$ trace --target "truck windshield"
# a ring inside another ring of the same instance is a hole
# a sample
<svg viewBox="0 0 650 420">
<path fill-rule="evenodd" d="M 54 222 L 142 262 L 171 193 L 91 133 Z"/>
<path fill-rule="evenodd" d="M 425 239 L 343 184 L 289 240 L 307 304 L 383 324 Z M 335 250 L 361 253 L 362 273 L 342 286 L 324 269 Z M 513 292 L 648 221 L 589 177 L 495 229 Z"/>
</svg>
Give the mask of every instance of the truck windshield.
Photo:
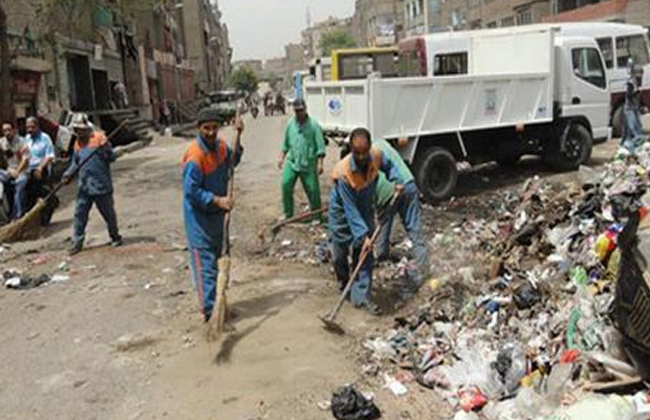
<svg viewBox="0 0 650 420">
<path fill-rule="evenodd" d="M 647 38 L 643 35 L 632 35 L 634 36 L 618 37 L 616 39 L 617 68 L 627 68 L 629 58 L 633 58 L 636 65 L 640 65 L 642 66 L 648 64 L 650 61 Z"/>
</svg>

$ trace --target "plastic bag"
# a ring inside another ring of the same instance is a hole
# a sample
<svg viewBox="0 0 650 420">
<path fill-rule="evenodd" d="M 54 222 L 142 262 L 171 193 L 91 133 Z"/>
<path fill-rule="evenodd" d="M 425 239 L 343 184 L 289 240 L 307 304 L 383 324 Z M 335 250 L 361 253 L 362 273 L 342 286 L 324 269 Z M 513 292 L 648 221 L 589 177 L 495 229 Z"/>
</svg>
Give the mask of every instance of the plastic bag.
<svg viewBox="0 0 650 420">
<path fill-rule="evenodd" d="M 620 396 L 616 395 L 603 396 L 592 394 L 577 403 L 567 408 L 562 408 L 554 412 L 552 416 L 543 418 L 546 420 L 588 420 L 592 419 L 603 420 L 634 420 L 636 417 L 636 411 L 634 406 L 631 402 Z"/>
<path fill-rule="evenodd" d="M 352 386 L 348 386 L 338 390 L 333 396 L 331 406 L 333 416 L 338 420 L 374 420 L 380 418 L 381 415 L 379 410 L 373 402 L 367 399 L 358 391 Z"/>
</svg>

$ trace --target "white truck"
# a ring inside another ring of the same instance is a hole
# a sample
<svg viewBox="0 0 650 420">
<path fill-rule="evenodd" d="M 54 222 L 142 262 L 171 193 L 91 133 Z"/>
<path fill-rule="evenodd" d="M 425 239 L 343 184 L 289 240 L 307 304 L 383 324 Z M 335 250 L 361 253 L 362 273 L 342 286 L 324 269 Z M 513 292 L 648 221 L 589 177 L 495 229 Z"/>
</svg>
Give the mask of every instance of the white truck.
<svg viewBox="0 0 650 420">
<path fill-rule="evenodd" d="M 391 141 L 413 170 L 420 190 L 429 202 L 447 199 L 454 191 L 458 176 L 458 162 L 479 163 L 493 160 L 504 165 L 513 165 L 525 154 L 538 154 L 560 169 L 575 169 L 590 158 L 594 139 L 610 138 L 609 117 L 610 102 L 604 60 L 594 38 L 561 36 L 555 28 L 536 29 L 520 27 L 437 35 L 443 52 L 445 44 L 464 43 L 468 49 L 460 55 L 451 48 L 433 58 L 445 74 L 385 79 L 374 75 L 365 80 L 336 82 L 307 81 L 304 85 L 305 97 L 310 114 L 318 119 L 326 132 L 342 135 L 359 126 L 367 127 L 374 136 Z M 430 42 L 435 42 L 436 36 L 429 36 Z"/>
</svg>

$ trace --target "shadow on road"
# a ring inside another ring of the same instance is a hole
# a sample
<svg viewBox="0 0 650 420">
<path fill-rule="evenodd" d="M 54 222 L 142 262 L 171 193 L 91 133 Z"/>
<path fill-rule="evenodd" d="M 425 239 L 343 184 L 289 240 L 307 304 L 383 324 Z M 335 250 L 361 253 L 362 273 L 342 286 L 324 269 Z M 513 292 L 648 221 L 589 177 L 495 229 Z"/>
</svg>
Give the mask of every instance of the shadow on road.
<svg viewBox="0 0 650 420">
<path fill-rule="evenodd" d="M 235 312 L 238 314 L 236 320 L 238 324 L 247 319 L 260 318 L 241 331 L 234 332 L 226 336 L 221 343 L 220 350 L 216 356 L 214 362 L 219 365 L 230 362 L 233 350 L 240 341 L 261 327 L 266 322 L 280 313 L 282 309 L 291 305 L 301 292 L 291 291 L 283 291 L 257 297 L 238 302 L 233 305 Z"/>
</svg>

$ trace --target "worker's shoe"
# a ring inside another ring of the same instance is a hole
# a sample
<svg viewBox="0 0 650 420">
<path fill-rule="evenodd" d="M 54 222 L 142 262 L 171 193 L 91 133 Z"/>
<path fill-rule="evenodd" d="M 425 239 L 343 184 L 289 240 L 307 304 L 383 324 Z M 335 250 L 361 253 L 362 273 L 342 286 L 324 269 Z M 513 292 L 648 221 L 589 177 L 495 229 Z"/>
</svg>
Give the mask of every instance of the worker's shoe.
<svg viewBox="0 0 650 420">
<path fill-rule="evenodd" d="M 68 251 L 68 255 L 71 256 L 77 255 L 78 254 L 82 251 L 83 247 L 83 245 L 81 244 L 74 244 Z"/>
<path fill-rule="evenodd" d="M 360 306 L 360 308 L 364 309 L 369 313 L 374 316 L 379 316 L 383 315 L 383 310 L 376 304 L 373 302 L 369 301 Z"/>
<path fill-rule="evenodd" d="M 117 247 L 121 247 L 123 244 L 123 239 L 120 235 L 119 237 L 113 239 L 111 243 L 112 247 L 117 248 Z"/>
</svg>

